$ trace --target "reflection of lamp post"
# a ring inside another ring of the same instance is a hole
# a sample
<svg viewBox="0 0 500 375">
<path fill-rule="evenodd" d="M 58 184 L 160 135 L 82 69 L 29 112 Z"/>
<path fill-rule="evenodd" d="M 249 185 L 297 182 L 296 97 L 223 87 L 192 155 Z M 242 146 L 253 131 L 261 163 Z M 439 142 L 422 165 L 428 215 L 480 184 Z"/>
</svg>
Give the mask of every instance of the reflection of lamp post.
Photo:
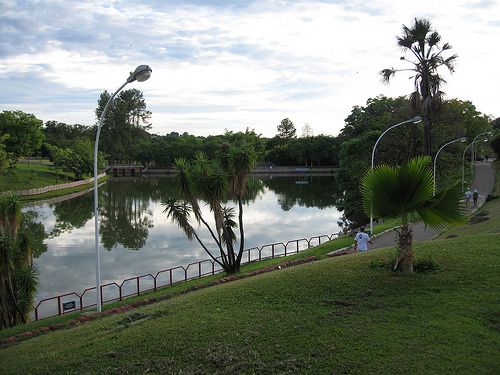
<svg viewBox="0 0 500 375">
<path fill-rule="evenodd" d="M 374 157 L 376 148 L 381 138 L 390 130 L 396 127 L 410 122 L 417 123 L 421 121 L 423 119 L 419 116 L 410 119 L 392 126 L 383 132 L 376 142 L 372 152 L 371 168 L 373 169 L 374 167 Z M 373 233 L 373 207 L 372 205 L 370 220 L 370 231 L 372 235 Z"/>
<path fill-rule="evenodd" d="M 462 138 L 451 141 L 447 143 L 440 148 L 436 154 L 434 161 L 433 183 L 433 196 L 435 195 L 436 189 L 436 164 L 438 156 L 441 150 L 448 145 L 452 143 L 460 141 L 460 142 L 464 142 L 466 139 L 466 137 L 462 137 Z"/>
<path fill-rule="evenodd" d="M 468 145 L 464 151 L 463 156 L 463 160 L 462 177 L 462 188 L 463 190 L 464 180 L 465 162 L 465 154 L 468 148 L 474 144 L 478 142 L 484 141 L 485 143 L 488 139 L 489 138 L 484 138 L 484 139 L 476 141 L 473 142 Z M 471 153 L 471 157 L 472 159 L 472 155 Z M 472 170 L 471 171 L 472 173 Z"/>
<path fill-rule="evenodd" d="M 148 79 L 152 73 L 152 69 L 146 65 L 139 65 L 134 72 L 131 72 L 129 77 L 123 85 L 115 91 L 115 92 L 109 99 L 105 106 L 100 119 L 96 134 L 94 153 L 94 205 L 95 227 L 95 239 L 96 261 L 96 275 L 97 311 L 101 312 L 101 302 L 100 275 L 99 237 L 98 230 L 98 208 L 97 165 L 97 160 L 98 146 L 101 127 L 103 122 L 109 105 L 120 90 L 128 84 L 136 80 L 142 82 Z"/>
</svg>

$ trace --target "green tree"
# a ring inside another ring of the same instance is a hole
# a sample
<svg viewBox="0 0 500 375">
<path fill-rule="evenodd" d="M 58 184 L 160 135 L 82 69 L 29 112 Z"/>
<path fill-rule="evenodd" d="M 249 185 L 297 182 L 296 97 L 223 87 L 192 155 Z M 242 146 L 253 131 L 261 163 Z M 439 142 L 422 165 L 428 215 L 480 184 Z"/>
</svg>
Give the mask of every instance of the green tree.
<svg viewBox="0 0 500 375">
<path fill-rule="evenodd" d="M 443 57 L 443 52 L 452 49 L 451 45 L 447 43 L 441 44 L 441 36 L 437 31 L 433 31 L 429 20 L 415 18 L 413 25 L 409 28 L 403 24 L 402 36 L 397 37 L 397 45 L 405 52 L 409 52 L 414 56 L 411 58 L 401 57 L 401 60 L 409 62 L 411 66 L 410 68 L 400 69 L 391 68 L 380 71 L 384 83 L 388 83 L 397 71 L 410 71 L 414 74 L 414 91 L 410 96 L 410 101 L 413 107 L 419 110 L 423 119 L 424 127 L 424 137 L 425 155 L 431 156 L 431 129 L 433 121 L 440 109 L 444 94 L 440 89 L 442 85 L 446 82 L 438 72 L 439 67 L 445 66 L 452 74 L 454 71 L 454 65 L 458 56 L 455 54 L 447 58 Z"/>
<path fill-rule="evenodd" d="M 493 137 L 490 141 L 491 148 L 492 148 L 498 160 L 500 157 L 500 132 L 493 136 Z"/>
<path fill-rule="evenodd" d="M 371 164 L 371 150 L 365 146 L 374 144 L 379 136 L 379 132 L 370 131 L 357 138 L 354 138 L 341 144 L 339 156 L 339 168 L 335 177 L 339 187 L 340 193 L 338 197 L 337 206 L 338 210 L 343 213 L 342 224 L 345 228 L 349 228 L 353 229 L 366 224 L 369 220 L 363 209 L 361 195 L 359 189 L 359 181 L 363 173 Z"/>
<path fill-rule="evenodd" d="M 284 143 L 288 143 L 291 139 L 296 138 L 296 129 L 292 121 L 285 117 L 277 127 L 278 132 L 278 136 Z"/>
<path fill-rule="evenodd" d="M 124 162 L 131 161 L 132 157 L 130 152 L 132 145 L 141 139 L 149 137 L 147 130 L 151 126 L 148 122 L 151 116 L 150 112 L 146 110 L 146 103 L 142 93 L 138 89 L 123 90 L 116 96 L 110 105 L 106 114 L 101 131 L 101 148 L 111 164 L 115 162 Z M 111 95 L 108 91 L 104 91 L 100 96 L 97 107 L 95 111 L 96 116 L 99 120 Z"/>
<path fill-rule="evenodd" d="M 361 180 L 360 184 L 364 211 L 369 216 L 372 211 L 375 218 L 399 218 L 403 221 L 399 230 L 397 243 L 400 251 L 395 267 L 400 263 L 403 274 L 413 274 L 413 262 L 415 258 L 412 247 L 413 232 L 410 223 L 410 215 L 416 212 L 426 225 L 436 230 L 443 230 L 453 225 L 464 224 L 467 218 L 467 210 L 461 205 L 462 191 L 458 181 L 452 186 L 439 192 L 434 196 L 433 173 L 429 167 L 431 157 L 419 157 L 410 160 L 400 166 L 392 167 L 385 165 L 380 165 L 366 171 Z"/>
<path fill-rule="evenodd" d="M 39 150 L 42 145 L 44 138 L 42 131 L 43 122 L 35 117 L 34 115 L 25 113 L 21 111 L 3 111 L 0 115 L 0 137 L 8 133 L 9 137 L 4 139 L 5 151 L 12 154 L 13 162 L 14 164 L 22 157 L 31 155 Z"/>
<path fill-rule="evenodd" d="M 220 265 L 225 272 L 232 274 L 239 272 L 244 248 L 243 196 L 246 190 L 246 177 L 251 170 L 256 160 L 256 154 L 251 148 L 234 148 L 224 143 L 219 158 L 209 160 L 202 152 L 198 152 L 193 162 L 189 162 L 183 158 L 175 160 L 175 167 L 177 172 L 173 178 L 184 198 L 184 202 L 170 197 L 161 201 L 165 208 L 164 212 L 183 229 L 187 237 L 191 240 L 195 238 L 213 261 Z M 221 257 L 216 256 L 205 244 L 192 224 L 192 215 L 198 224 L 202 223 L 217 246 Z M 213 223 L 211 224 L 206 220 L 201 209 L 201 200 L 207 203 L 213 216 Z M 231 194 L 236 202 L 236 207 L 228 207 L 227 202 L 227 194 Z M 235 228 L 239 228 L 239 249 L 234 248 L 238 238 L 234 230 Z M 236 209 L 237 207 L 237 221 L 235 221 Z"/>
<path fill-rule="evenodd" d="M 8 154 L 5 150 L 5 141 L 8 137 L 10 135 L 6 134 L 2 135 L 4 136 L 0 136 L 0 171 L 1 171 L 8 161 Z"/>
</svg>

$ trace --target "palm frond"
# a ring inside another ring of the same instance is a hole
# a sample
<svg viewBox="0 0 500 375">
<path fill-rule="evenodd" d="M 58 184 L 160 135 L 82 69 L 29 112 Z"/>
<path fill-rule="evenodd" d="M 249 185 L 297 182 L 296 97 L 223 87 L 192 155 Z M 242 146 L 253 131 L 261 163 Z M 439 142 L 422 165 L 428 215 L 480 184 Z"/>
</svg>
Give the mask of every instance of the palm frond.
<svg viewBox="0 0 500 375">
<path fill-rule="evenodd" d="M 468 214 L 468 210 L 461 204 L 462 192 L 459 180 L 453 185 L 436 194 L 433 198 L 428 200 L 421 208 L 416 211 L 425 224 L 435 230 L 439 231 L 447 229 L 452 226 L 464 224 L 467 222 Z"/>
<path fill-rule="evenodd" d="M 168 218 L 177 223 L 179 227 L 183 230 L 189 240 L 192 240 L 195 234 L 195 230 L 194 229 L 189 222 L 190 214 L 192 210 L 191 206 L 186 202 L 179 201 L 173 198 L 168 198 L 161 203 L 164 208 L 163 213 L 166 213 Z"/>
</svg>

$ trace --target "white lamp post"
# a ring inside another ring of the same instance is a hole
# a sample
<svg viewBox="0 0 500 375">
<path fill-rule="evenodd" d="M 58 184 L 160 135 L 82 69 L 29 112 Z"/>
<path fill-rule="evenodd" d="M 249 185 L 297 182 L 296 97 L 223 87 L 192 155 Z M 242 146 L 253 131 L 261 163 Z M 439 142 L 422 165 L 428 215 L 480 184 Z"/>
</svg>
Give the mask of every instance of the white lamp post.
<svg viewBox="0 0 500 375">
<path fill-rule="evenodd" d="M 392 126 L 383 132 L 376 142 L 372 152 L 371 167 L 373 170 L 374 166 L 374 157 L 376 148 L 379 142 L 384 135 L 390 130 L 396 127 L 410 122 L 417 123 L 421 121 L 423 119 L 419 116 L 410 119 Z M 372 206 L 370 221 L 370 231 L 373 236 L 373 208 Z"/>
<path fill-rule="evenodd" d="M 109 99 L 105 106 L 100 119 L 96 134 L 94 153 L 94 205 L 95 227 L 95 240 L 96 262 L 96 275 L 97 311 L 101 313 L 101 305 L 100 272 L 99 238 L 98 227 L 98 199 L 97 174 L 98 176 L 97 158 L 99 138 L 102 125 L 109 105 L 120 90 L 128 84 L 136 80 L 142 82 L 148 79 L 152 73 L 152 69 L 147 65 L 141 65 L 137 67 L 135 71 L 130 73 L 130 75 L 124 84 L 116 90 L 114 94 Z"/>
<path fill-rule="evenodd" d="M 462 188 L 463 190 L 464 181 L 465 163 L 465 155 L 468 148 L 478 142 L 484 141 L 485 143 L 488 139 L 489 138 L 485 138 L 481 140 L 474 141 L 468 145 L 464 151 L 463 156 L 462 181 Z M 471 155 L 471 160 L 472 158 L 472 153 Z M 472 173 L 472 168 L 471 171 Z"/>
<path fill-rule="evenodd" d="M 462 137 L 462 138 L 451 141 L 442 146 L 438 151 L 434 159 L 433 181 L 433 196 L 435 196 L 436 188 L 436 164 L 438 156 L 441 150 L 448 145 L 453 143 L 456 142 L 464 142 L 466 139 L 466 137 Z"/>
<path fill-rule="evenodd" d="M 489 134 L 487 135 L 492 135 L 492 133 L 491 131 L 487 131 L 479 134 L 474 138 L 472 143 L 473 145 L 473 149 L 471 157 L 471 171 L 472 173 L 473 166 L 475 162 L 476 158 L 475 147 L 474 142 L 475 144 L 476 139 L 482 135 Z"/>
</svg>

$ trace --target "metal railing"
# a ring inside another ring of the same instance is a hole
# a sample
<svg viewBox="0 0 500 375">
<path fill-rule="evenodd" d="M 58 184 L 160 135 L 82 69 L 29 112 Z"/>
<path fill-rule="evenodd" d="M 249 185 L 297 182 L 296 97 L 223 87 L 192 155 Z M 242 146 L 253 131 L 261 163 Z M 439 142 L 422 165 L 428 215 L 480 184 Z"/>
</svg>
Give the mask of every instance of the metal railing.
<svg viewBox="0 0 500 375">
<path fill-rule="evenodd" d="M 212 258 L 191 263 L 185 267 L 181 266 L 159 271 L 156 275 L 146 274 L 123 280 L 121 284 L 115 282 L 101 285 L 101 304 L 119 301 L 131 296 L 139 296 L 144 293 L 157 290 L 162 287 L 169 286 L 221 272 L 222 268 Z M 34 309 L 33 313 L 35 321 L 40 319 L 79 311 L 96 306 L 96 286 L 84 290 L 81 294 L 73 292 L 40 300 Z M 309 239 L 303 238 L 285 242 L 279 242 L 258 247 L 254 247 L 243 251 L 242 264 L 273 258 L 283 257 L 306 250 L 321 243 L 346 234 L 343 231 L 329 235 L 314 236 Z"/>
</svg>

